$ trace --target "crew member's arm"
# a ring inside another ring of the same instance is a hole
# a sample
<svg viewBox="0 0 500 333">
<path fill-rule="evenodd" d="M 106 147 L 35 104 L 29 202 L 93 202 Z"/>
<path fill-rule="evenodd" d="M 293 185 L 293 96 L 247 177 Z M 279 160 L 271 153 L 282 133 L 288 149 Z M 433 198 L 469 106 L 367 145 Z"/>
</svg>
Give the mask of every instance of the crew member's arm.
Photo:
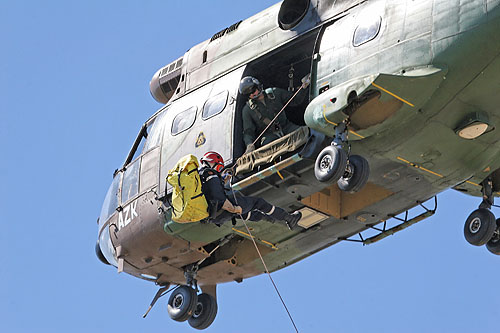
<svg viewBox="0 0 500 333">
<path fill-rule="evenodd" d="M 235 206 L 227 199 L 226 199 L 222 207 L 222 209 L 223 209 L 231 213 L 240 214 L 242 213 L 242 208 L 239 206 Z"/>
<path fill-rule="evenodd" d="M 309 73 L 308 75 L 307 75 L 301 79 L 302 84 L 301 86 L 301 90 L 290 103 L 289 105 L 292 106 L 297 106 L 304 102 L 305 98 L 308 94 L 307 86 L 308 87 L 310 83 L 311 78 Z M 296 91 L 295 92 L 291 92 L 280 88 L 277 88 L 279 92 L 278 91 L 279 99 L 284 106 L 295 93 Z"/>
</svg>

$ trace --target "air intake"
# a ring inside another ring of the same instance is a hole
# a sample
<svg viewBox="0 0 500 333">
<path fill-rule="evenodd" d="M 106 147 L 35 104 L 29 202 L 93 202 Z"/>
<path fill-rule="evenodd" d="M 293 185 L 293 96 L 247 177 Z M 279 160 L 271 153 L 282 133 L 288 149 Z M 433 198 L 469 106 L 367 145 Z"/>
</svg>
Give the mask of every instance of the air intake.
<svg viewBox="0 0 500 333">
<path fill-rule="evenodd" d="M 285 0 L 282 4 L 278 16 L 278 21 L 279 25 L 282 30 L 289 30 L 296 26 L 296 25 L 300 23 L 307 13 L 310 4 L 310 0 Z"/>
<path fill-rule="evenodd" d="M 175 93 L 180 81 L 181 75 L 181 71 L 183 59 L 181 57 L 175 61 L 169 64 L 157 71 L 150 82 L 150 92 L 154 99 L 160 103 L 165 104 L 170 100 Z"/>
</svg>

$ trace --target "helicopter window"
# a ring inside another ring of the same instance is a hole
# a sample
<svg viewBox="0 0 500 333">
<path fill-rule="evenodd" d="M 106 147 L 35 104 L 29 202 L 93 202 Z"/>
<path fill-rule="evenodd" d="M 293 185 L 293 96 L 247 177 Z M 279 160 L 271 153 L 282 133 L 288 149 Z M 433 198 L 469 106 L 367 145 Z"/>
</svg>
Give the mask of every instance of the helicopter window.
<svg viewBox="0 0 500 333">
<path fill-rule="evenodd" d="M 146 141 L 148 137 L 148 134 L 151 128 L 154 123 L 154 119 L 153 121 L 142 127 L 138 135 L 126 160 L 124 165 L 128 165 L 131 161 L 135 160 L 142 152 L 144 148 Z"/>
<path fill-rule="evenodd" d="M 151 127 L 149 125 L 148 130 L 150 129 L 146 142 L 144 146 L 144 150 L 145 152 L 159 145 L 162 137 L 163 131 L 165 124 L 162 120 L 163 120 L 165 113 L 166 115 L 166 110 L 164 110 L 156 117 L 154 122 Z"/>
<path fill-rule="evenodd" d="M 225 108 L 227 104 L 228 91 L 224 91 L 208 99 L 205 103 L 203 108 L 202 117 L 205 120 L 223 111 Z"/>
<path fill-rule="evenodd" d="M 107 227 L 103 229 L 101 234 L 99 238 L 99 245 L 102 252 L 102 253 L 108 262 L 116 267 L 118 266 L 118 264 L 115 259 L 116 253 L 113 246 L 109 233 L 109 228 Z"/>
<path fill-rule="evenodd" d="M 114 178 L 113 181 L 108 190 L 104 200 L 99 219 L 100 223 L 105 223 L 109 217 L 113 214 L 118 206 L 118 201 L 119 187 L 121 179 L 122 173 L 118 173 Z"/>
<path fill-rule="evenodd" d="M 122 188 L 121 202 L 122 204 L 126 202 L 137 194 L 139 189 L 138 186 L 140 160 L 137 160 L 128 166 L 124 173 Z"/>
<path fill-rule="evenodd" d="M 366 43 L 374 39 L 378 34 L 380 30 L 382 18 L 379 16 L 373 18 L 365 20 L 357 27 L 354 33 L 353 41 L 353 45 L 356 47 Z"/>
<path fill-rule="evenodd" d="M 172 126 L 171 131 L 172 135 L 176 135 L 186 130 L 192 126 L 193 125 L 196 118 L 197 107 L 194 106 L 176 115 L 172 123 Z"/>
<path fill-rule="evenodd" d="M 147 136 L 147 130 L 145 130 L 143 135 L 139 143 L 139 144 L 135 150 L 134 154 L 130 161 L 132 161 L 136 159 L 140 154 L 142 151 L 144 147 Z"/>
</svg>

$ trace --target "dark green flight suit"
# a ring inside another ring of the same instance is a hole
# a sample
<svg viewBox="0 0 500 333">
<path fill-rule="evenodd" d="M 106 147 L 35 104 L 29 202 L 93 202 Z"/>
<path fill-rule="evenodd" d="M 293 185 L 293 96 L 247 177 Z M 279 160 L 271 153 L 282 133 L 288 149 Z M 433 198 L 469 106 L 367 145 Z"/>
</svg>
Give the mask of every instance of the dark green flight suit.
<svg viewBox="0 0 500 333">
<path fill-rule="evenodd" d="M 276 115 L 293 95 L 293 93 L 280 88 L 268 88 L 263 92 L 264 96 L 264 103 L 256 100 L 249 100 L 245 105 L 242 111 L 243 127 L 243 138 L 246 146 L 252 143 L 257 138 Z M 264 145 L 294 131 L 299 127 L 288 120 L 284 110 L 277 119 L 274 124 L 269 127 L 256 144 L 256 147 Z M 305 93 L 301 92 L 291 102 L 288 106 L 295 106 L 301 103 L 304 98 Z"/>
</svg>

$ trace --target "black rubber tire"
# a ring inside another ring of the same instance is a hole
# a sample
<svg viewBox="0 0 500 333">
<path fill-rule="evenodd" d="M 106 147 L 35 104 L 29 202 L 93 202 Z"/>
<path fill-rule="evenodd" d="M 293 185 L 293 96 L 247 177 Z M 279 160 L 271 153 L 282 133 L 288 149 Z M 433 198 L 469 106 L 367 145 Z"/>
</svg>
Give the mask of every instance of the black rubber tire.
<svg viewBox="0 0 500 333">
<path fill-rule="evenodd" d="M 326 146 L 320 153 L 316 159 L 315 166 L 315 175 L 318 181 L 323 182 L 337 182 L 343 174 L 345 170 L 347 163 L 347 156 L 346 152 L 342 149 L 335 146 Z"/>
<path fill-rule="evenodd" d="M 197 303 L 197 296 L 196 292 L 193 288 L 186 286 L 180 286 L 172 292 L 169 298 L 167 307 L 168 313 L 171 318 L 176 321 L 182 322 L 188 320 L 192 315 L 196 307 Z"/>
<path fill-rule="evenodd" d="M 341 190 L 346 192 L 353 193 L 357 192 L 362 189 L 368 180 L 369 175 L 370 171 L 368 161 L 361 156 L 357 155 L 352 155 L 349 159 L 349 161 L 346 167 L 346 171 L 341 178 L 337 182 L 338 186 Z"/>
<path fill-rule="evenodd" d="M 491 239 L 487 242 L 486 246 L 489 252 L 490 252 L 496 255 L 500 255 L 500 218 L 496 220 L 496 232 Z"/>
<path fill-rule="evenodd" d="M 481 246 L 486 244 L 492 237 L 495 231 L 496 227 L 496 223 L 495 218 L 493 214 L 490 210 L 483 208 L 479 208 L 471 213 L 467 219 L 464 228 L 464 235 L 467 241 L 471 244 L 477 246 Z"/>
<path fill-rule="evenodd" d="M 189 325 L 194 328 L 201 330 L 205 329 L 211 325 L 215 319 L 217 312 L 218 308 L 216 299 L 212 296 L 203 292 L 202 294 L 198 295 L 198 299 L 197 304 L 192 316 L 188 320 Z"/>
</svg>

